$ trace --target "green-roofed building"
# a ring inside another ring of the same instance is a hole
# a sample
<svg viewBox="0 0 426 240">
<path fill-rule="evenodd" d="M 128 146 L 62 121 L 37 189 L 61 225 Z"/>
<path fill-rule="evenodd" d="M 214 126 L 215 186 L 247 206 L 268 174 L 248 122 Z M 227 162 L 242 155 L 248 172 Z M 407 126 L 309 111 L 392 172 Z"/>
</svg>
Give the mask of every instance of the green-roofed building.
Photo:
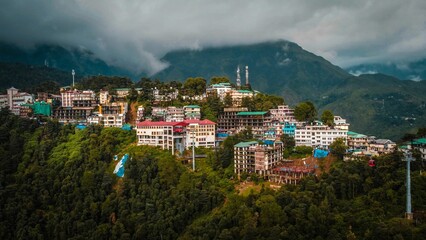
<svg viewBox="0 0 426 240">
<path fill-rule="evenodd" d="M 183 107 L 185 118 L 187 120 L 191 120 L 195 119 L 197 120 L 201 119 L 201 110 L 200 106 L 196 105 L 188 105 Z"/>
<path fill-rule="evenodd" d="M 426 160 L 426 138 L 420 138 L 412 141 L 412 147 L 415 149 L 419 150 L 421 154 L 421 158 L 424 160 Z"/>
<path fill-rule="evenodd" d="M 34 112 L 34 116 L 35 115 L 52 116 L 52 108 L 50 104 L 43 101 L 39 101 L 41 102 L 34 102 L 33 106 L 32 107 Z"/>
<path fill-rule="evenodd" d="M 266 129 L 265 125 L 265 121 L 268 121 L 270 118 L 270 113 L 267 111 L 254 111 L 250 112 L 246 111 L 244 111 L 236 114 L 237 123 L 238 129 L 242 130 L 245 129 L 251 128 L 253 135 L 258 138 L 262 137 L 267 129 Z"/>
<path fill-rule="evenodd" d="M 248 142 L 241 142 L 235 145 L 234 146 L 234 172 L 240 176 L 243 173 L 256 173 L 262 176 L 266 176 L 271 173 L 272 169 L 277 166 L 277 164 L 283 160 L 283 143 L 280 141 L 276 141 L 269 144 L 260 144 L 256 141 L 250 141 Z"/>
</svg>

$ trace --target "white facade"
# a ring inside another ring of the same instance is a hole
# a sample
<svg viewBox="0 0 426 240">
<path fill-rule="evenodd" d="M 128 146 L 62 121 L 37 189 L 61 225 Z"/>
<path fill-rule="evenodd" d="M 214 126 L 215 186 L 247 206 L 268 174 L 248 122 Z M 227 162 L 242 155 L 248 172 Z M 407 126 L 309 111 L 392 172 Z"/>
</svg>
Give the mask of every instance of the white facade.
<svg viewBox="0 0 426 240">
<path fill-rule="evenodd" d="M 24 92 L 19 92 L 19 90 L 13 87 L 7 89 L 7 94 L 5 95 L 0 95 L 0 108 L 7 107 L 9 107 L 10 110 L 13 114 L 18 115 L 20 114 L 20 105 L 28 103 L 33 103 L 34 99 L 32 95 L 28 93 Z"/>
<path fill-rule="evenodd" d="M 216 84 L 213 84 L 206 89 L 207 94 L 215 94 L 223 101 L 227 93 L 234 89 L 232 88 L 230 83 L 220 83 Z"/>
<path fill-rule="evenodd" d="M 107 91 L 100 91 L 99 96 L 99 103 L 102 104 L 107 104 L 109 101 L 109 92 Z"/>
<path fill-rule="evenodd" d="M 276 109 L 271 109 L 269 110 L 271 114 L 271 120 L 276 120 L 280 122 L 284 122 L 295 123 L 297 122 L 294 116 L 294 109 L 291 108 L 287 105 L 281 105 Z"/>
<path fill-rule="evenodd" d="M 195 143 L 195 147 L 203 147 L 210 148 L 215 147 L 215 123 L 208 120 L 185 120 L 184 123 L 188 124 L 186 127 L 185 141 L 185 145 L 187 149 Z"/>
<path fill-rule="evenodd" d="M 349 125 L 351 124 L 347 123 L 346 119 L 343 118 L 339 116 L 334 116 L 334 122 L 335 126 L 334 127 L 339 129 L 348 131 L 349 129 Z"/>
<path fill-rule="evenodd" d="M 208 120 L 186 120 L 181 122 L 168 122 L 162 121 L 156 122 L 146 121 L 137 123 L 137 133 L 138 145 L 144 145 L 157 146 L 163 149 L 171 150 L 173 153 L 177 150 L 181 150 L 190 148 L 194 144 L 195 147 L 215 147 L 215 123 Z"/>
<path fill-rule="evenodd" d="M 91 101 L 96 99 L 96 96 L 94 91 L 90 90 L 78 91 L 80 90 L 63 90 L 62 92 L 61 90 L 62 106 L 63 107 L 73 107 L 73 102 L 74 100 L 87 101 Z"/>
<path fill-rule="evenodd" d="M 200 106 L 196 105 L 188 105 L 183 107 L 185 118 L 186 119 L 190 120 L 195 119 L 200 119 L 201 117 L 201 110 Z"/>
<path fill-rule="evenodd" d="M 168 122 L 181 122 L 183 121 L 185 117 L 183 108 L 175 107 L 167 107 L 166 120 Z"/>
<path fill-rule="evenodd" d="M 319 124 L 317 125 L 308 125 L 302 128 L 297 128 L 295 131 L 295 140 L 296 146 L 304 146 L 317 147 L 328 148 L 330 144 L 334 142 L 338 138 L 342 138 L 347 145 L 347 130 L 340 129 L 336 128 L 331 128 L 326 125 Z"/>
</svg>

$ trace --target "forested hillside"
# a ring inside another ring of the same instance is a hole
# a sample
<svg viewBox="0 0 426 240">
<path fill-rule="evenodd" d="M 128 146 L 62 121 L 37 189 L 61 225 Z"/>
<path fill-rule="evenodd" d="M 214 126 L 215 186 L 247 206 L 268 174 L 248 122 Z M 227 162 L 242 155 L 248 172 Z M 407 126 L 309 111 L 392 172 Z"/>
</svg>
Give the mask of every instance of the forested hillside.
<svg viewBox="0 0 426 240">
<path fill-rule="evenodd" d="M 232 177 L 232 147 L 242 136 L 227 140 L 223 148 L 217 152 L 197 149 L 208 154 L 207 158 L 197 160 L 197 172 L 193 172 L 168 152 L 155 148 L 135 145 L 135 132 L 118 129 L 90 126 L 81 131 L 70 125 L 62 126 L 55 122 L 48 122 L 44 125 L 12 115 L 6 110 L 1 110 L 0 118 L 0 239 L 200 239 L 423 239 L 426 234 L 426 219 L 422 216 L 412 223 L 404 219 L 405 205 L 405 164 L 397 153 L 376 159 L 377 168 L 370 168 L 366 161 L 336 162 L 329 172 L 317 177 L 313 176 L 306 178 L 299 186 L 285 186 L 276 191 L 265 186 L 258 192 L 254 191 L 247 195 L 241 195 L 233 187 L 240 182 Z M 426 211 L 426 176 L 418 171 L 423 169 L 423 161 L 417 161 L 412 164 L 413 209 L 416 213 Z M 125 153 L 130 154 L 130 160 L 126 162 L 124 178 L 120 178 L 113 174 L 115 163 L 112 157 L 117 154 L 120 158 Z"/>
</svg>

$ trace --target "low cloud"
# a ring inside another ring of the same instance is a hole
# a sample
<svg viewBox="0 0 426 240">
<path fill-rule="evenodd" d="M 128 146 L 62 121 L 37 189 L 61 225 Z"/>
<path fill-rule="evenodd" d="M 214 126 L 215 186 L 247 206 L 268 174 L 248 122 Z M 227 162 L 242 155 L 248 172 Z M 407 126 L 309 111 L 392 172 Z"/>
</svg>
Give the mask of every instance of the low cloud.
<svg viewBox="0 0 426 240">
<path fill-rule="evenodd" d="M 327 59 L 333 63 L 345 67 L 361 63 L 382 62 L 390 60 L 400 61 L 423 57 L 426 50 L 426 1 L 421 0 L 357 1 L 299 1 L 295 0 L 281 1 L 186 1 L 182 0 L 174 1 L 157 0 L 153 1 L 128 0 L 118 1 L 110 0 L 98 1 L 76 0 L 61 0 L 57 1 L 45 0 L 33 1 L 16 0 L 3 2 L 0 11 L 0 40 L 17 44 L 29 48 L 39 43 L 49 43 L 67 46 L 81 46 L 90 50 L 109 63 L 130 69 L 135 72 L 144 71 L 152 74 L 168 66 L 159 60 L 168 51 L 184 48 L 199 50 L 208 47 L 255 43 L 269 40 L 284 39 L 296 42 L 304 48 Z"/>
</svg>

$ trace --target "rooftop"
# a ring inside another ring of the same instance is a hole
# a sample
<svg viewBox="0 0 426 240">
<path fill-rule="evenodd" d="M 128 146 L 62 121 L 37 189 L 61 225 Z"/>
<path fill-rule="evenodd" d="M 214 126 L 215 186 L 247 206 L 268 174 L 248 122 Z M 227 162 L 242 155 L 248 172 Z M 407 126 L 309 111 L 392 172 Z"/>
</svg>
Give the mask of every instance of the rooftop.
<svg viewBox="0 0 426 240">
<path fill-rule="evenodd" d="M 418 139 L 415 139 L 413 142 L 413 144 L 426 144 L 426 138 L 422 138 Z"/>
<path fill-rule="evenodd" d="M 239 93 L 254 93 L 252 91 L 248 90 L 238 90 Z"/>
<path fill-rule="evenodd" d="M 207 119 L 203 120 L 199 120 L 193 119 L 195 120 L 184 120 L 183 123 L 187 124 L 196 123 L 200 125 L 215 125 L 216 123 Z"/>
<path fill-rule="evenodd" d="M 266 111 L 257 111 L 255 112 L 240 112 L 236 115 L 239 116 L 244 116 L 259 115 L 264 115 L 268 112 Z"/>
<path fill-rule="evenodd" d="M 184 106 L 184 108 L 200 108 L 200 106 L 196 105 L 186 105 L 188 106 Z"/>
<path fill-rule="evenodd" d="M 233 146 L 236 147 L 249 147 L 255 145 L 259 144 L 258 143 L 257 141 L 251 141 L 247 142 L 241 142 Z"/>
</svg>

